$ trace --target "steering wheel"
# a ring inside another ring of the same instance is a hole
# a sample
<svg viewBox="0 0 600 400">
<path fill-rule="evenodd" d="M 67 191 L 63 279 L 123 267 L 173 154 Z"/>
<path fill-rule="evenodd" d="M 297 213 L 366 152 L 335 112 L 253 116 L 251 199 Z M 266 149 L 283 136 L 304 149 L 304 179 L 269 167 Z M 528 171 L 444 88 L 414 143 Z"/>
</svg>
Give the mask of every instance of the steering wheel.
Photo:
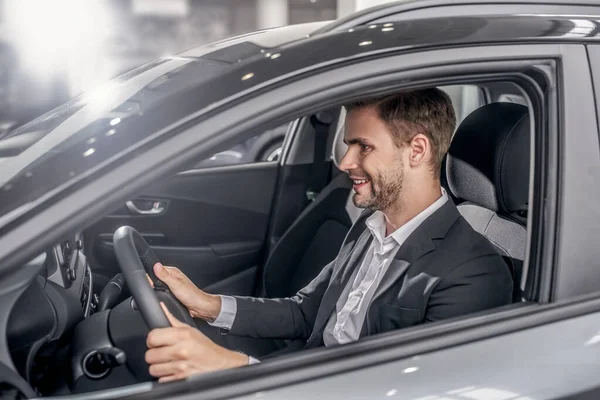
<svg viewBox="0 0 600 400">
<path fill-rule="evenodd" d="M 165 314 L 160 306 L 160 302 L 164 303 L 172 314 L 181 321 L 193 327 L 195 323 L 188 310 L 171 292 L 166 284 L 154 274 L 153 267 L 159 260 L 154 252 L 138 231 L 129 226 L 122 226 L 114 232 L 113 239 L 115 251 L 122 273 L 145 322 L 149 329 L 163 328 L 171 326 Z M 146 273 L 154 283 L 154 290 L 147 280 Z"/>
</svg>

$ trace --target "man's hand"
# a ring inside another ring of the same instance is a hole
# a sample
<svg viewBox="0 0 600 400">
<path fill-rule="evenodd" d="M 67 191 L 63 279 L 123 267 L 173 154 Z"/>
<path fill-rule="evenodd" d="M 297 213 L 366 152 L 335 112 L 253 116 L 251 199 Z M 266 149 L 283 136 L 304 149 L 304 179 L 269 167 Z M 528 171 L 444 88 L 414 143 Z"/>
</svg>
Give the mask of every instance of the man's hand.
<svg viewBox="0 0 600 400">
<path fill-rule="evenodd" d="M 164 282 L 175 296 L 189 311 L 192 317 L 201 319 L 212 322 L 216 319 L 220 312 L 221 308 L 221 296 L 211 295 L 201 290 L 184 274 L 178 268 L 172 267 L 166 267 L 159 263 L 154 266 L 154 272 L 158 278 Z"/>
<path fill-rule="evenodd" d="M 172 327 L 152 330 L 147 336 L 147 345 L 149 349 L 145 354 L 145 360 L 150 366 L 149 371 L 152 376 L 159 378 L 159 382 L 166 382 L 186 378 L 195 374 L 227 369 L 248 365 L 249 360 L 248 356 L 243 354 L 226 349 L 216 344 L 198 330 L 177 320 L 168 310 L 165 305 L 160 303 Z"/>
</svg>

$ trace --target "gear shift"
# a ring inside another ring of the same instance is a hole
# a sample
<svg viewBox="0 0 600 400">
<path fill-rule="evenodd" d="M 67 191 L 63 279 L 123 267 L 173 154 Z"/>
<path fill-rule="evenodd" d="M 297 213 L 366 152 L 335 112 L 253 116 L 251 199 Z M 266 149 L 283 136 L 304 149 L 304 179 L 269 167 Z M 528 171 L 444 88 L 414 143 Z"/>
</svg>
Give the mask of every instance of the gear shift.
<svg viewBox="0 0 600 400">
<path fill-rule="evenodd" d="M 112 308 L 116 303 L 120 296 L 124 285 L 124 278 L 121 272 L 113 277 L 105 287 L 100 294 L 98 302 L 97 310 L 101 311 Z"/>
</svg>

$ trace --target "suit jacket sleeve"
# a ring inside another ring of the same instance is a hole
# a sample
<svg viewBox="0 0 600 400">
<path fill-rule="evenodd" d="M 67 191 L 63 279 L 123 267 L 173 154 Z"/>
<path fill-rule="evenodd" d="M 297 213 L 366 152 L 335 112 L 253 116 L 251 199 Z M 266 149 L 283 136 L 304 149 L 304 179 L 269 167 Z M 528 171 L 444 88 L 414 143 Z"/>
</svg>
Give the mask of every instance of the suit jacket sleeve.
<svg viewBox="0 0 600 400">
<path fill-rule="evenodd" d="M 229 334 L 259 338 L 286 339 L 306 339 L 310 336 L 322 298 L 329 284 L 335 260 L 324 268 L 316 278 L 294 296 L 290 298 L 271 299 L 246 297 L 235 297 L 237 302 L 237 313 Z"/>
<path fill-rule="evenodd" d="M 469 260 L 457 267 L 442 280 L 431 295 L 426 309 L 425 322 L 431 322 L 481 311 L 500 306 L 510 304 L 512 300 L 513 283 L 509 268 L 499 255 L 488 255 Z"/>
</svg>

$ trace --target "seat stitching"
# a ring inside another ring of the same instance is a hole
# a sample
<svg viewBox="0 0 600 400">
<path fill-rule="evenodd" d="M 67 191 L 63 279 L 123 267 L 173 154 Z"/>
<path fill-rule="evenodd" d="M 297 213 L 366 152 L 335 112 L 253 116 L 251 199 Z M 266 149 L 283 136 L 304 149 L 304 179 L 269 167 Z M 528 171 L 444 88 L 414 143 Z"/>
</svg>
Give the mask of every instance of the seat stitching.
<svg viewBox="0 0 600 400">
<path fill-rule="evenodd" d="M 489 227 L 492 221 L 495 214 L 493 213 L 490 218 L 488 222 L 485 227 L 483 232 L 486 233 L 487 233 Z"/>
</svg>

